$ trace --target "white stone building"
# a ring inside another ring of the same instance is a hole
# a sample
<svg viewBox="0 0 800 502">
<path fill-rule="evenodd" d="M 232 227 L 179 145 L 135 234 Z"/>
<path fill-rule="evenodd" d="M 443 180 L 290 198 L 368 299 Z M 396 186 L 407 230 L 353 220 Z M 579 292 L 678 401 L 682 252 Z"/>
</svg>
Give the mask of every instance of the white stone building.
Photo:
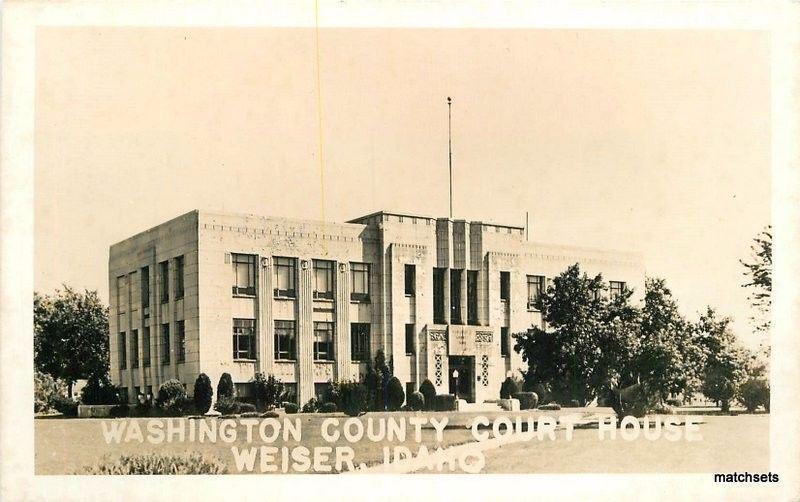
<svg viewBox="0 0 800 502">
<path fill-rule="evenodd" d="M 330 223 L 192 211 L 111 246 L 109 259 L 111 376 L 114 383 L 126 388 L 131 402 L 138 393 L 154 393 L 165 380 L 176 378 L 185 383 L 190 394 L 198 373 L 207 373 L 215 386 L 222 372 L 230 372 L 241 396 L 249 394 L 254 373 L 274 374 L 293 390 L 300 405 L 321 392 L 329 381 L 359 378 L 378 350 L 383 350 L 407 391 L 429 378 L 440 393 L 454 393 L 472 403 L 498 398 L 501 383 L 509 372 L 525 368 L 520 356 L 513 349 L 512 335 L 542 321 L 530 303 L 550 279 L 577 261 L 588 273 L 603 273 L 613 292 L 628 286 L 640 300 L 644 290 L 644 265 L 637 254 L 528 243 L 522 227 L 380 212 L 342 223 Z"/>
</svg>

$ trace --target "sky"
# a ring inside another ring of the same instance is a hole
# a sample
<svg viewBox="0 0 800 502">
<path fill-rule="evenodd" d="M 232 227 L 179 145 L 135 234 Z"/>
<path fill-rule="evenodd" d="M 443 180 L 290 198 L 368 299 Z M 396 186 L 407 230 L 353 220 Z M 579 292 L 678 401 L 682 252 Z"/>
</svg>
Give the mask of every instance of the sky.
<svg viewBox="0 0 800 502">
<path fill-rule="evenodd" d="M 761 340 L 746 321 L 751 314 L 739 259 L 748 258 L 751 239 L 770 222 L 770 97 L 769 38 L 755 31 L 404 29 L 320 29 L 318 46 L 313 28 L 40 28 L 37 35 L 35 138 L 35 289 L 49 293 L 63 284 L 96 290 L 108 299 L 108 248 L 113 243 L 193 209 L 342 222 L 381 209 L 440 217 L 448 215 L 447 96 L 453 97 L 452 119 L 454 218 L 522 225 L 530 212 L 530 241 L 637 251 L 643 254 L 648 275 L 666 278 L 684 313 L 692 319 L 709 304 L 734 319 L 734 331 L 751 348 Z"/>
</svg>

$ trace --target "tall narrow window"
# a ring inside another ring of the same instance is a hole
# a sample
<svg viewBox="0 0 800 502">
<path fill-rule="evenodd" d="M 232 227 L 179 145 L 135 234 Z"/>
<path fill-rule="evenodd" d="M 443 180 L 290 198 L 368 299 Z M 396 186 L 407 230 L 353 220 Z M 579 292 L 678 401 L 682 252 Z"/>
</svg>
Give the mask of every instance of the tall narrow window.
<svg viewBox="0 0 800 502">
<path fill-rule="evenodd" d="M 478 297 L 477 293 L 478 289 L 478 271 L 472 270 L 467 271 L 467 322 L 471 325 L 478 325 Z"/>
<path fill-rule="evenodd" d="M 177 362 L 185 362 L 186 352 L 185 325 L 185 321 L 181 320 L 176 322 L 177 336 L 176 338 L 177 342 Z"/>
<path fill-rule="evenodd" d="M 351 279 L 352 285 L 351 300 L 356 301 L 369 301 L 370 297 L 369 283 L 370 267 L 368 263 L 351 263 Z"/>
<path fill-rule="evenodd" d="M 407 355 L 411 355 L 415 354 L 415 324 L 405 324 L 405 351 Z"/>
<path fill-rule="evenodd" d="M 314 322 L 314 360 L 329 361 L 334 360 L 333 347 L 333 323 L 329 322 Z"/>
<path fill-rule="evenodd" d="M 461 305 L 462 305 L 461 298 L 461 280 L 463 271 L 459 269 L 451 269 L 450 274 L 450 320 L 451 324 L 462 324 Z"/>
<path fill-rule="evenodd" d="M 255 359 L 255 319 L 233 319 L 233 360 L 248 360 Z"/>
<path fill-rule="evenodd" d="M 144 367 L 149 367 L 151 362 L 150 334 L 150 327 L 146 326 L 142 328 L 142 362 Z"/>
<path fill-rule="evenodd" d="M 538 310 L 537 303 L 544 290 L 545 280 L 544 276 L 532 275 L 528 275 L 527 278 L 528 299 L 527 304 L 528 310 Z"/>
<path fill-rule="evenodd" d="M 415 296 L 416 270 L 416 266 L 411 264 L 406 264 L 404 267 L 404 294 L 408 296 Z"/>
<path fill-rule="evenodd" d="M 442 268 L 434 268 L 433 273 L 433 318 L 435 324 L 445 324 L 444 293 L 445 270 Z"/>
<path fill-rule="evenodd" d="M 275 360 L 294 360 L 296 357 L 296 340 L 295 321 L 275 320 Z"/>
<path fill-rule="evenodd" d="M 370 355 L 370 323 L 351 323 L 351 357 L 352 361 L 357 362 L 369 361 Z"/>
<path fill-rule="evenodd" d="M 160 281 L 161 303 L 167 303 L 169 300 L 169 268 L 168 261 L 164 261 L 159 263 L 159 277 Z"/>
<path fill-rule="evenodd" d="M 119 369 L 126 369 L 127 365 L 126 340 L 126 336 L 125 332 L 120 332 L 118 337 L 119 349 Z"/>
<path fill-rule="evenodd" d="M 150 290 L 150 280 L 149 267 L 146 266 L 141 269 L 140 294 L 141 298 L 140 299 L 143 316 L 145 319 L 149 318 Z"/>
<path fill-rule="evenodd" d="M 500 298 L 505 301 L 509 301 L 510 297 L 510 272 L 504 271 L 500 273 Z"/>
<path fill-rule="evenodd" d="M 333 299 L 333 279 L 334 264 L 332 261 L 320 260 L 313 260 L 315 284 L 314 291 L 314 298 L 323 299 Z"/>
<path fill-rule="evenodd" d="M 256 256 L 248 254 L 237 254 L 235 253 L 231 255 L 233 268 L 233 279 L 232 294 L 240 296 L 254 296 L 256 293 L 256 281 L 255 277 L 256 267 Z"/>
<path fill-rule="evenodd" d="M 131 368 L 139 368 L 139 360 L 138 337 L 138 330 L 131 330 L 131 337 L 130 341 L 131 345 Z"/>
<path fill-rule="evenodd" d="M 626 283 L 619 281 L 610 281 L 610 295 L 612 299 L 616 299 L 624 294 L 626 290 Z"/>
<path fill-rule="evenodd" d="M 501 357 L 509 357 L 510 352 L 509 347 L 509 327 L 501 327 Z"/>
<path fill-rule="evenodd" d="M 169 364 L 171 360 L 170 333 L 170 327 L 168 323 L 166 323 L 161 325 L 162 351 L 162 364 Z"/>
<path fill-rule="evenodd" d="M 296 258 L 274 257 L 274 296 L 292 298 L 296 296 Z"/>
<path fill-rule="evenodd" d="M 184 297 L 184 256 L 180 256 L 175 259 L 175 272 L 174 270 L 175 278 L 175 300 L 180 299 Z"/>
<path fill-rule="evenodd" d="M 128 302 L 127 283 L 127 276 L 121 276 L 117 278 L 116 282 L 117 290 L 117 301 L 118 313 L 123 313 L 127 311 Z"/>
</svg>

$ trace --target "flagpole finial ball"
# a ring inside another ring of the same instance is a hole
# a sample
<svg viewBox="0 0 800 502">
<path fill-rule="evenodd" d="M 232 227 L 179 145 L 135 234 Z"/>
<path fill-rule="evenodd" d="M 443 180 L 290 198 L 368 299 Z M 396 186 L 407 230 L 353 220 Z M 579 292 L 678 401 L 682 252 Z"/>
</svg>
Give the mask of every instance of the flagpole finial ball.
<svg viewBox="0 0 800 502">
<path fill-rule="evenodd" d="M 447 97 L 447 101 L 449 105 L 451 102 L 451 98 L 449 97 Z"/>
</svg>

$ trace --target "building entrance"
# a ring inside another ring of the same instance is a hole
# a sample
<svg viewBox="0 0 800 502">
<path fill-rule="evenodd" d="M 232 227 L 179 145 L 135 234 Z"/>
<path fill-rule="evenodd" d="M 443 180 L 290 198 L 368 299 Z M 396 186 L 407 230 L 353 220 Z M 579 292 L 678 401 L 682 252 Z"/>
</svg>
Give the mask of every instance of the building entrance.
<svg viewBox="0 0 800 502">
<path fill-rule="evenodd" d="M 475 402 L 475 356 L 450 356 L 448 360 L 449 362 L 449 393 L 456 395 L 458 399 L 463 399 L 471 403 Z"/>
</svg>

